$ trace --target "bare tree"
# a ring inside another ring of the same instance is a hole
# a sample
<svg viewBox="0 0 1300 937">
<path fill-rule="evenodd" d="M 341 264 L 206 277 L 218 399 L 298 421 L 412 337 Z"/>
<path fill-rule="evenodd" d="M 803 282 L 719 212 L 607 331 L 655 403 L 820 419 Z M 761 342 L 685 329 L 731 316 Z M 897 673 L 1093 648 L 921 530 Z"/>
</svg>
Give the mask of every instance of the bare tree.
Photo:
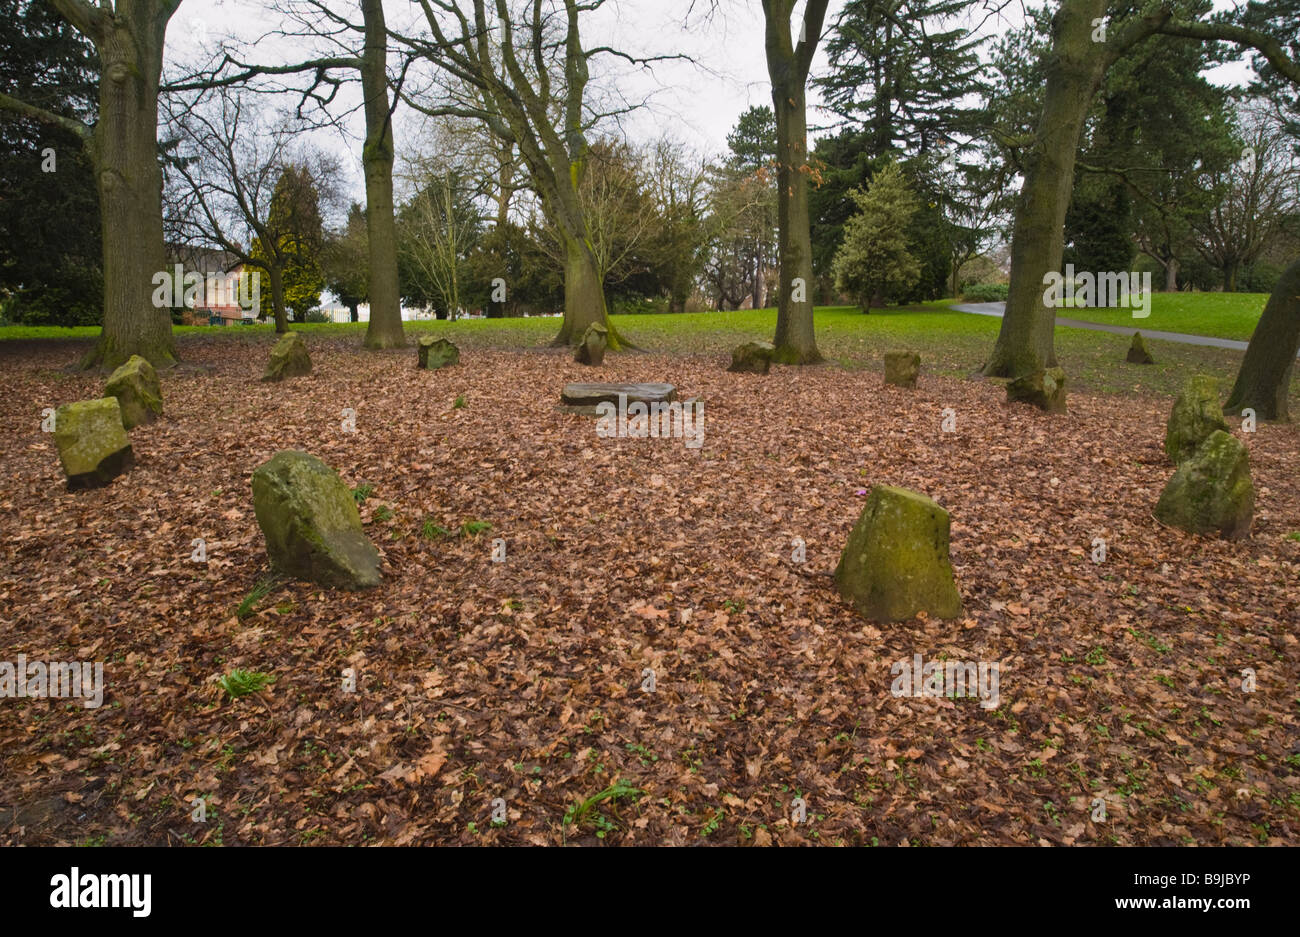
<svg viewBox="0 0 1300 937">
<path fill-rule="evenodd" d="M 390 35 L 436 69 L 431 84 L 418 93 L 409 88 L 401 95 L 411 106 L 431 116 L 457 116 L 481 121 L 496 137 L 517 147 L 533 188 L 564 247 L 565 308 L 563 324 L 554 344 L 577 344 L 588 326 L 597 322 L 609 329 L 609 346 L 615 350 L 627 344 L 609 322 L 599 263 L 591 243 L 591 229 L 581 200 L 581 187 L 589 166 L 589 132 L 600 120 L 626 108 L 597 112 L 588 102 L 591 59 L 612 54 L 632 62 L 650 62 L 607 47 L 584 48 L 581 28 L 584 17 L 605 5 L 602 0 L 420 0 L 427 34 Z"/>
<path fill-rule="evenodd" d="M 813 318 L 811 233 L 808 197 L 808 165 L 806 90 L 808 75 L 821 32 L 829 0 L 806 0 L 796 40 L 792 35 L 791 17 L 797 0 L 762 0 L 766 26 L 765 49 L 777 127 L 778 248 L 780 275 L 778 290 L 778 313 L 775 339 L 776 359 L 791 364 L 808 364 L 823 360 L 816 346 Z"/>
<path fill-rule="evenodd" d="M 330 181 L 338 177 L 338 165 L 329 157 L 294 141 L 301 129 L 287 116 L 270 119 L 259 116 L 259 109 L 234 90 L 223 86 L 212 96 L 184 105 L 177 98 L 170 99 L 171 127 L 177 138 L 177 149 L 167 176 L 167 228 L 177 243 L 218 248 L 268 276 L 277 333 L 288 331 L 284 276 L 297 248 L 292 211 L 273 211 L 278 183 L 288 168 L 305 168 L 321 202 L 328 206 L 339 201 L 340 194 Z M 254 250 L 255 239 L 262 250 Z"/>
</svg>

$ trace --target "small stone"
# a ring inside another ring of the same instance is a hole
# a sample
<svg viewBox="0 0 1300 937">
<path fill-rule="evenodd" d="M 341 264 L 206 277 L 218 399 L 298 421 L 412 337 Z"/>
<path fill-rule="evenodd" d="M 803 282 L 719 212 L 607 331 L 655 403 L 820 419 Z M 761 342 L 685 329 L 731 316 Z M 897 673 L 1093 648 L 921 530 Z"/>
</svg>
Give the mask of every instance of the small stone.
<svg viewBox="0 0 1300 937">
<path fill-rule="evenodd" d="M 380 557 L 374 545 L 365 537 L 354 496 L 336 472 L 316 457 L 305 452 L 288 450 L 279 452 L 252 473 L 255 516 L 265 538 L 272 567 L 288 575 L 325 586 L 356 590 L 377 586 L 380 581 Z"/>
<path fill-rule="evenodd" d="M 1134 333 L 1131 344 L 1126 355 L 1126 361 L 1129 363 L 1147 365 L 1155 364 L 1154 359 L 1146 347 L 1140 331 Z"/>
<path fill-rule="evenodd" d="M 1212 376 L 1196 375 L 1187 380 L 1173 407 L 1168 421 L 1164 446 L 1167 456 L 1177 465 L 1193 455 L 1205 440 L 1216 431 L 1230 431 L 1219 402 L 1218 380 Z"/>
<path fill-rule="evenodd" d="M 603 363 L 608 341 L 608 330 L 603 324 L 593 323 L 588 326 L 575 350 L 574 360 L 578 363 L 590 366 L 599 366 Z"/>
<path fill-rule="evenodd" d="M 742 344 L 733 350 L 731 364 L 727 370 L 734 373 L 752 373 L 765 374 L 769 373 L 775 351 L 775 347 L 772 343 L 764 341 L 753 341 Z"/>
<path fill-rule="evenodd" d="M 282 336 L 272 350 L 267 370 L 262 379 L 263 381 L 276 382 L 289 378 L 308 375 L 312 369 L 312 363 L 301 333 L 289 332 Z"/>
<path fill-rule="evenodd" d="M 55 442 L 67 480 L 67 490 L 74 490 L 101 487 L 109 483 L 134 463 L 133 450 L 124 426 L 121 408 L 117 397 L 107 397 L 101 399 L 77 402 L 59 407 L 55 415 Z"/>
<path fill-rule="evenodd" d="M 117 398 L 121 409 L 124 428 L 129 430 L 138 425 L 153 422 L 162 414 L 163 408 L 159 378 L 155 370 L 148 360 L 138 355 L 133 355 L 112 374 L 106 383 L 105 396 Z"/>
<path fill-rule="evenodd" d="M 1047 412 L 1057 413 L 1066 411 L 1066 374 L 1060 367 L 1054 367 L 1012 380 L 1006 384 L 1007 402 L 1020 402 L 1029 403 Z"/>
<path fill-rule="evenodd" d="M 1221 536 L 1230 540 L 1249 536 L 1255 500 L 1255 492 L 1249 466 L 1249 457 L 1245 446 L 1229 433 L 1219 430 L 1212 433 L 1193 454 L 1182 461 L 1162 493 L 1154 514 L 1162 522 L 1192 533 Z"/>
<path fill-rule="evenodd" d="M 873 487 L 833 575 L 840 594 L 865 616 L 880 621 L 904 621 L 924 612 L 942 620 L 961 615 L 961 599 L 955 583 L 949 555 L 950 520 L 947 512 L 927 496 L 907 489 L 878 485 Z"/>
<path fill-rule="evenodd" d="M 418 369 L 436 370 L 459 364 L 459 348 L 449 340 L 425 334 L 420 336 L 417 343 Z"/>
<path fill-rule="evenodd" d="M 884 354 L 885 374 L 885 384 L 913 389 L 917 386 L 920 367 L 920 355 L 912 352 L 888 352 Z"/>
</svg>

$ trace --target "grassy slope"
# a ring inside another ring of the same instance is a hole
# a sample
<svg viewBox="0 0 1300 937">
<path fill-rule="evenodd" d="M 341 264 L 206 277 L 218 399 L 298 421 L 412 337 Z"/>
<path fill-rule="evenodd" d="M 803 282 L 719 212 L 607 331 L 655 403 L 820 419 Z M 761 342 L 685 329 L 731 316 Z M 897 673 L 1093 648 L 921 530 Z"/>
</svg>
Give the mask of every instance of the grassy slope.
<svg viewBox="0 0 1300 937">
<path fill-rule="evenodd" d="M 1062 308 L 1059 315 L 1080 320 L 1105 324 L 1128 326 L 1140 331 L 1157 330 L 1249 341 L 1269 294 L 1257 293 L 1155 293 L 1152 298 L 1150 317 L 1135 319 L 1128 308 Z"/>
</svg>

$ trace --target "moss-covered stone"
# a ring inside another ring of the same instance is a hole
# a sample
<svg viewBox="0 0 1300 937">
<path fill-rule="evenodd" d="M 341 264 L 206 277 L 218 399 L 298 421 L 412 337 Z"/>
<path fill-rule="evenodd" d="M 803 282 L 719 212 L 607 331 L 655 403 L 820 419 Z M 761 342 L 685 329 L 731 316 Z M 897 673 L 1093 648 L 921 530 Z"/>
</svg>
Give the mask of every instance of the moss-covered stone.
<svg viewBox="0 0 1300 937">
<path fill-rule="evenodd" d="M 364 534 L 353 494 L 335 472 L 318 458 L 302 451 L 281 451 L 253 472 L 252 485 L 256 518 L 265 538 L 272 566 L 290 576 L 327 586 L 355 590 L 377 586 L 380 581 L 380 555 Z"/>
<path fill-rule="evenodd" d="M 591 323 L 586 329 L 574 352 L 574 360 L 578 363 L 590 366 L 597 366 L 602 365 L 608 342 L 608 329 L 600 323 Z"/>
<path fill-rule="evenodd" d="M 751 373 L 768 374 L 775 354 L 775 347 L 772 343 L 764 341 L 752 341 L 742 344 L 733 350 L 731 363 L 727 370 L 736 373 Z"/>
<path fill-rule="evenodd" d="M 136 426 L 156 420 L 163 412 L 162 396 L 158 375 L 149 361 L 138 355 L 133 355 L 112 374 L 105 385 L 105 397 L 112 397 L 118 400 L 121 410 L 124 428 L 130 430 Z"/>
<path fill-rule="evenodd" d="M 1009 381 L 1006 386 L 1007 402 L 1022 402 L 1031 404 L 1047 412 L 1066 412 L 1066 374 L 1060 367 L 1053 367 Z"/>
<path fill-rule="evenodd" d="M 262 379 L 263 381 L 276 382 L 289 378 L 308 375 L 312 369 L 312 363 L 302 335 L 297 332 L 289 332 L 283 335 L 272 350 L 267 370 Z"/>
<path fill-rule="evenodd" d="M 1164 523 L 1194 533 L 1236 539 L 1248 536 L 1252 524 L 1255 496 L 1247 449 L 1234 437 L 1225 431 L 1214 431 L 1193 454 L 1182 461 L 1162 493 L 1154 515 Z"/>
<path fill-rule="evenodd" d="M 55 415 L 55 442 L 70 491 L 105 486 L 134 463 L 133 449 L 123 424 L 122 412 L 117 397 L 72 403 L 59 407 Z"/>
<path fill-rule="evenodd" d="M 1146 347 L 1140 331 L 1134 333 L 1131 343 L 1126 356 L 1126 362 L 1131 363 L 1145 365 L 1150 365 L 1155 363 L 1153 357 Z"/>
<path fill-rule="evenodd" d="M 455 344 L 444 338 L 437 338 L 426 334 L 419 337 L 417 345 L 417 369 L 436 370 L 459 363 L 459 349 Z"/>
<path fill-rule="evenodd" d="M 950 522 L 948 513 L 930 498 L 908 489 L 875 485 L 845 547 L 834 575 L 839 593 L 863 615 L 881 621 L 909 620 L 922 612 L 936 618 L 954 618 L 961 614 L 961 600 L 954 581 L 949 555 Z"/>
<path fill-rule="evenodd" d="M 885 376 L 885 384 L 914 389 L 917 385 L 920 367 L 920 355 L 913 352 L 888 352 L 884 354 Z"/>
<path fill-rule="evenodd" d="M 1229 428 L 1225 420 L 1219 401 L 1218 379 L 1207 375 L 1197 375 L 1188 379 L 1174 405 L 1168 420 L 1165 441 L 1165 453 L 1176 464 L 1180 464 L 1195 453 L 1203 443 L 1216 431 L 1228 432 Z"/>
</svg>

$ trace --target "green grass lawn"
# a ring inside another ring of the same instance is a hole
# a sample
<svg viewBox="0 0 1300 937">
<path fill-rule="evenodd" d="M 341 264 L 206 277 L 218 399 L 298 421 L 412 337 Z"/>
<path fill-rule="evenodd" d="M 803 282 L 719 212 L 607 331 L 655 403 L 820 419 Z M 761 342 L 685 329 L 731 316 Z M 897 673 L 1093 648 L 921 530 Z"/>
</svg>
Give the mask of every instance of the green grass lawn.
<svg viewBox="0 0 1300 937">
<path fill-rule="evenodd" d="M 886 350 L 914 350 L 922 355 L 924 372 L 962 378 L 977 370 L 993 347 L 1001 322 L 995 318 L 952 311 L 947 300 L 906 307 L 891 307 L 865 315 L 855 307 L 819 307 L 815 314 L 818 347 L 830 363 L 852 369 L 879 369 Z M 1238 351 L 1151 341 L 1149 345 L 1158 363 L 1148 367 L 1125 363 L 1128 337 L 1061 326 L 1056 331 L 1057 353 L 1075 391 L 1173 396 L 1190 372 L 1215 374 L 1225 389 L 1231 386 L 1242 357 Z M 776 316 L 775 309 L 665 315 L 618 315 L 611 318 L 618 331 L 643 351 L 660 354 L 704 354 L 724 357 L 742 341 L 773 338 Z M 1193 320 L 1215 326 L 1228 337 L 1248 337 L 1265 299 L 1261 294 L 1156 294 L 1151 318 L 1133 321 L 1123 310 L 1086 310 L 1090 319 L 1128 324 L 1137 321 L 1138 328 L 1189 331 Z M 560 318 L 531 318 L 406 322 L 408 334 L 427 332 L 446 336 L 465 348 L 542 349 L 549 345 L 560 326 Z M 247 326 L 199 326 L 175 328 L 181 358 L 186 341 L 208 339 L 269 344 L 274 339 L 272 325 Z M 85 345 L 98 334 L 98 328 L 0 327 L 0 340 L 74 339 Z M 366 323 L 295 324 L 293 328 L 317 339 L 359 345 Z M 1067 314 L 1081 319 L 1082 309 Z"/>
<path fill-rule="evenodd" d="M 1129 327 L 1140 331 L 1155 330 L 1177 332 L 1245 341 L 1249 340 L 1268 299 L 1268 294 L 1260 293 L 1153 293 L 1150 317 L 1134 319 L 1131 308 L 1062 308 L 1059 315 L 1090 322 Z"/>
</svg>

